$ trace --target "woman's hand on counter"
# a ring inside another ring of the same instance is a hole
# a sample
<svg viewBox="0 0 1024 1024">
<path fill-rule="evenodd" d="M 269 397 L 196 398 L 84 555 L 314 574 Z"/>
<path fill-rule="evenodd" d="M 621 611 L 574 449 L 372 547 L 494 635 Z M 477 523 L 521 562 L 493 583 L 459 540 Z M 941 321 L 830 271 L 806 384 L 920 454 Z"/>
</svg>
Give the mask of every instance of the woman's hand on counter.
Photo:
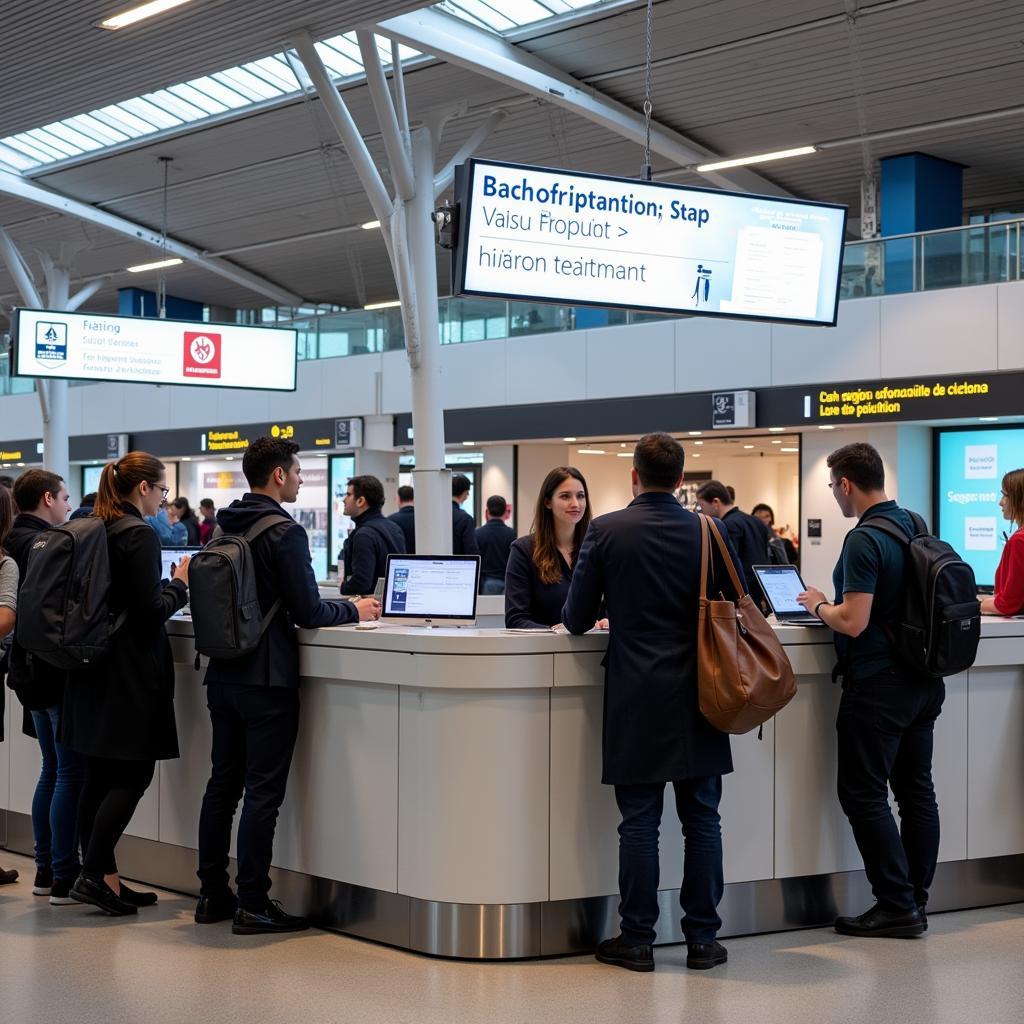
<svg viewBox="0 0 1024 1024">
<path fill-rule="evenodd" d="M 365 597 L 357 600 L 354 603 L 359 613 L 359 617 L 360 621 L 368 621 L 380 619 L 381 609 L 381 604 L 375 597 Z"/>
<path fill-rule="evenodd" d="M 596 621 L 594 628 L 598 630 L 609 630 L 609 620 L 606 618 L 601 618 Z"/>
<path fill-rule="evenodd" d="M 996 607 L 994 596 L 986 596 L 980 599 L 980 610 L 982 615 L 999 615 L 1003 614 Z"/>
</svg>

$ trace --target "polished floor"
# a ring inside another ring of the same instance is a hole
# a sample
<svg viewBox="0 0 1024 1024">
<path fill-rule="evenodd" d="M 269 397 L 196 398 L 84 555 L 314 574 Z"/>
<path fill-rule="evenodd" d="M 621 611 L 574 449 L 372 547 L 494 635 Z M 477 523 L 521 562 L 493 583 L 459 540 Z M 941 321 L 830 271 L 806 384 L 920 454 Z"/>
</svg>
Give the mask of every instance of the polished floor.
<svg viewBox="0 0 1024 1024">
<path fill-rule="evenodd" d="M 0 887 L 0 1022 L 24 1024 L 294 1024 L 406 1024 L 542 1024 L 571 1021 L 601 1024 L 696 1021 L 702 1024 L 853 1024 L 1020 1024 L 1024 1016 L 1024 904 L 931 917 L 929 935 L 921 940 L 845 939 L 825 929 L 729 940 L 730 964 L 706 974 L 686 971 L 684 946 L 658 949 L 655 975 L 632 974 L 580 958 L 501 964 L 452 963 L 413 955 L 332 934 L 312 932 L 286 937 L 233 937 L 228 924 L 200 927 L 192 922 L 193 901 L 173 894 L 162 896 L 159 906 L 128 922 L 110 920 L 85 907 L 50 907 L 45 899 L 31 896 L 32 863 L 0 850 L 0 864 L 23 872 L 18 884 Z"/>
</svg>

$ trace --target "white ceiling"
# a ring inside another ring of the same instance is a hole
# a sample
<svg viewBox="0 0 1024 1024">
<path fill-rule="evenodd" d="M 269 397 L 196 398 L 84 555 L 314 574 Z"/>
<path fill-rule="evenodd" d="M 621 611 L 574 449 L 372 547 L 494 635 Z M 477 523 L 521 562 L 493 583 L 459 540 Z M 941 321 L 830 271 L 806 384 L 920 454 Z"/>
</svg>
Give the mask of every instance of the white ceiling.
<svg viewBox="0 0 1024 1024">
<path fill-rule="evenodd" d="M 877 0 L 863 3 L 853 28 L 845 21 L 845 0 L 661 0 L 655 4 L 654 118 L 720 154 L 733 155 L 846 138 L 1024 104 L 1024 0 Z M 358 224 L 373 216 L 352 169 L 317 101 L 302 101 L 36 174 L 42 184 L 153 228 L 161 223 L 160 156 L 171 156 L 170 234 L 211 253 L 243 248 L 227 258 L 312 301 L 354 305 L 395 296 L 395 288 L 378 232 L 354 230 L 288 244 L 262 245 L 283 238 Z M 0 137 L 282 49 L 289 31 L 301 25 L 324 37 L 350 28 L 370 11 L 380 20 L 423 4 L 383 0 L 246 0 L 243 18 L 232 0 L 200 0 L 130 39 L 91 28 L 91 22 L 124 4 L 87 0 L 73 5 L 7 0 L 4 12 L 6 66 L 0 86 Z M 639 173 L 640 149 L 600 127 L 468 71 L 433 62 L 407 73 L 412 118 L 429 107 L 467 99 L 471 112 L 449 125 L 440 157 L 445 160 L 496 104 L 511 103 L 510 115 L 480 151 L 483 156 L 623 175 Z M 918 150 L 965 164 L 965 207 L 1024 210 L 1024 115 L 837 149 L 765 166 L 760 172 L 798 196 L 859 206 L 859 180 L 882 156 Z M 638 110 L 642 104 L 642 4 L 614 4 L 570 28 L 522 30 L 516 44 Z M 0 221 L 23 250 L 54 249 L 63 240 L 82 244 L 75 275 L 114 274 L 89 308 L 115 309 L 118 286 L 154 287 L 156 281 L 120 273 L 124 266 L 153 258 L 154 249 L 19 201 L 0 197 Z M 168 291 L 207 303 L 236 307 L 268 304 L 252 292 L 187 265 L 168 272 Z M 353 86 L 344 95 L 365 135 L 374 131 L 366 87 Z M 62 74 L 40 75 L 36 58 L 45 43 L 47 56 Z M 10 301 L 14 284 L 0 270 L 0 301 Z M 448 284 L 447 260 L 439 255 L 442 289 Z M 371 136 L 370 151 L 383 163 L 383 147 Z M 701 180 L 682 171 L 671 180 L 698 184 Z"/>
</svg>

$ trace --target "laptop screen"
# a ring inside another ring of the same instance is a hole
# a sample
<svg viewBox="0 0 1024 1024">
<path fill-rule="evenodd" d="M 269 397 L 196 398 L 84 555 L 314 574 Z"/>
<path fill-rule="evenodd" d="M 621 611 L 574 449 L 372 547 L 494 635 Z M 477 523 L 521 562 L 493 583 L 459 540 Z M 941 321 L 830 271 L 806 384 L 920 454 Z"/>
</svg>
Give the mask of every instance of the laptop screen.
<svg viewBox="0 0 1024 1024">
<path fill-rule="evenodd" d="M 805 586 L 796 567 L 792 565 L 780 565 L 778 566 L 754 566 L 754 571 L 777 617 L 796 614 L 807 614 L 806 610 L 796 600 L 797 595 L 805 591 Z"/>
<path fill-rule="evenodd" d="M 382 618 L 396 620 L 475 620 L 479 570 L 479 556 L 423 556 L 389 555 L 387 563 L 382 614 Z"/>
</svg>

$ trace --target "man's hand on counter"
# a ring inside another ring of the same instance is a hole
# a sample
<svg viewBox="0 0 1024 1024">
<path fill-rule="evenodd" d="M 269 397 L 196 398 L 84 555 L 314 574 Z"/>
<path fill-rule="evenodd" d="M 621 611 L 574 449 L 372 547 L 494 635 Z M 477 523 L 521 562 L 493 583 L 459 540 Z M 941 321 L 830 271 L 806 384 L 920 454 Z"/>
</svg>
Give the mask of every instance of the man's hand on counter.
<svg viewBox="0 0 1024 1024">
<path fill-rule="evenodd" d="M 357 600 L 354 603 L 359 613 L 359 617 L 360 621 L 368 621 L 380 619 L 381 609 L 381 604 L 375 597 L 365 597 Z"/>
<path fill-rule="evenodd" d="M 811 586 L 808 590 L 797 595 L 796 600 L 806 611 L 813 615 L 818 616 L 817 605 L 824 603 L 830 603 L 824 593 L 820 590 Z"/>
</svg>

